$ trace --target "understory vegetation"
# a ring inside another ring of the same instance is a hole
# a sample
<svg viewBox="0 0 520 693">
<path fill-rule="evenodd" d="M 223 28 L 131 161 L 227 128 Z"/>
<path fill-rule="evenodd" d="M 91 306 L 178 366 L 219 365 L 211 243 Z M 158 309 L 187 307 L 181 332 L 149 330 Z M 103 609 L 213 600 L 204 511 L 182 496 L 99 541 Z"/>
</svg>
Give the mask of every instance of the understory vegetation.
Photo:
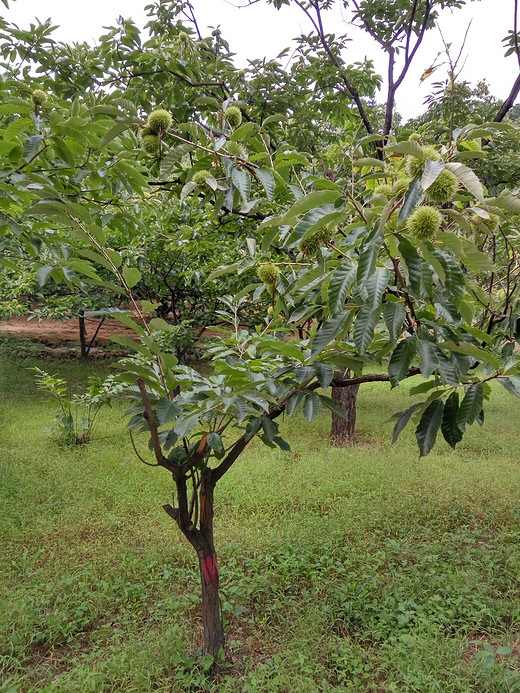
<svg viewBox="0 0 520 693">
<path fill-rule="evenodd" d="M 442 441 L 428 457 L 420 459 L 408 430 L 391 449 L 391 415 L 410 401 L 406 390 L 391 392 L 388 383 L 365 384 L 358 400 L 358 444 L 347 448 L 328 447 L 329 417 L 322 413 L 310 424 L 299 418 L 291 420 L 291 452 L 267 448 L 256 440 L 218 487 L 215 532 L 220 546 L 221 594 L 229 658 L 209 677 L 212 658 L 196 653 L 202 637 L 197 570 L 191 549 L 159 505 L 171 500 L 172 480 L 164 469 L 150 470 L 138 461 L 132 451 L 123 415 L 127 405 L 122 399 L 100 414 L 96 436 L 88 447 L 72 448 L 58 444 L 44 432 L 53 416 L 53 401 L 35 388 L 29 367 L 43 362 L 0 360 L 0 445 L 2 449 L 0 484 L 0 525 L 3 559 L 0 563 L 0 692 L 5 693 L 72 693 L 218 691 L 286 692 L 349 691 L 465 693 L 519 691 L 520 469 L 517 432 L 520 403 L 496 384 L 483 428 L 473 426 L 455 451 Z M 94 366 L 62 361 L 52 370 L 74 384 L 84 383 Z M 96 363 L 95 372 L 110 371 L 110 365 Z"/>
</svg>

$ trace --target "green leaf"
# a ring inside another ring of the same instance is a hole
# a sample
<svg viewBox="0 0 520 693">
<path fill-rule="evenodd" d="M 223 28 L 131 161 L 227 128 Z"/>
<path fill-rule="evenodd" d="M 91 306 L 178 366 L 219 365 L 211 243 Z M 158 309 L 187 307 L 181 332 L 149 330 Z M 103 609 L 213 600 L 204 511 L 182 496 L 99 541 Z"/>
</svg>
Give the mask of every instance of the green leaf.
<svg viewBox="0 0 520 693">
<path fill-rule="evenodd" d="M 424 402 L 420 403 L 417 403 L 413 405 L 406 410 L 395 414 L 390 418 L 396 419 L 396 423 L 393 430 L 392 444 L 395 444 L 400 434 L 407 424 L 415 412 L 422 407 L 424 407 Z"/>
<path fill-rule="evenodd" d="M 313 359 L 342 332 L 350 315 L 350 311 L 345 310 L 337 315 L 328 319 L 317 332 L 312 341 L 311 348 L 311 356 Z"/>
<path fill-rule="evenodd" d="M 513 376 L 509 377 L 500 377 L 499 381 L 506 389 L 509 393 L 515 396 L 520 398 L 520 376 Z"/>
<path fill-rule="evenodd" d="M 11 122 L 3 132 L 3 137 L 4 141 L 9 141 L 15 139 L 19 135 L 29 129 L 32 129 L 34 126 L 34 121 L 29 118 L 17 118 Z"/>
<path fill-rule="evenodd" d="M 425 162 L 425 166 L 423 174 L 421 178 L 421 182 L 422 190 L 426 191 L 428 187 L 433 184 L 440 174 L 444 168 L 444 162 L 441 160 L 433 160 L 429 159 Z"/>
<path fill-rule="evenodd" d="M 401 261 L 405 264 L 408 274 L 409 283 L 413 292 L 417 297 L 420 293 L 422 276 L 423 276 L 423 261 L 420 257 L 416 249 L 408 239 L 404 237 L 401 237 L 399 243 L 399 250 L 401 254 Z"/>
<path fill-rule="evenodd" d="M 466 424 L 472 424 L 480 413 L 483 407 L 484 393 L 484 389 L 482 383 L 475 383 L 468 387 L 459 409 L 457 417 L 457 423 L 463 430 Z"/>
<path fill-rule="evenodd" d="M 356 278 L 357 268 L 352 265 L 352 261 L 347 259 L 340 263 L 333 272 L 331 276 L 328 292 L 328 296 L 329 310 L 331 315 L 335 315 L 341 311 L 344 307 L 346 299 Z"/>
<path fill-rule="evenodd" d="M 269 442 L 273 442 L 274 439 L 278 432 L 278 428 L 276 424 L 268 417 L 262 416 L 261 421 L 262 426 L 265 436 Z"/>
<path fill-rule="evenodd" d="M 303 404 L 303 413 L 305 418 L 310 421 L 315 417 L 319 410 L 320 406 L 320 398 L 316 392 L 312 392 L 306 395 L 305 400 Z"/>
<path fill-rule="evenodd" d="M 46 265 L 41 267 L 37 270 L 36 274 L 40 287 L 43 287 L 45 283 L 53 268 L 51 265 Z"/>
<path fill-rule="evenodd" d="M 207 445 L 218 455 L 223 454 L 225 450 L 223 442 L 221 437 L 218 433 L 214 432 L 210 432 L 207 436 Z"/>
<path fill-rule="evenodd" d="M 335 403 L 332 399 L 327 396 L 319 395 L 320 400 L 322 404 L 323 404 L 335 414 L 341 418 L 348 419 L 348 415 L 346 411 L 341 407 Z"/>
<path fill-rule="evenodd" d="M 32 135 L 25 140 L 23 147 L 23 156 L 25 162 L 29 162 L 36 154 L 40 146 L 44 139 L 42 135 Z"/>
<path fill-rule="evenodd" d="M 286 213 L 281 220 L 279 225 L 287 225 L 291 224 L 301 215 L 308 211 L 328 204 L 332 204 L 341 196 L 340 192 L 333 190 L 322 190 L 313 192 L 299 199 Z"/>
<path fill-rule="evenodd" d="M 420 457 L 425 456 L 431 451 L 435 443 L 437 435 L 443 419 L 443 415 L 444 405 L 441 399 L 437 399 L 430 403 L 423 413 L 415 432 L 420 452 Z"/>
<path fill-rule="evenodd" d="M 409 368 L 417 351 L 417 341 L 414 336 L 410 336 L 398 343 L 392 354 L 388 367 L 388 372 L 392 388 L 398 385 L 399 382 L 408 375 Z"/>
<path fill-rule="evenodd" d="M 253 135 L 259 133 L 260 127 L 257 123 L 251 122 L 246 122 L 239 127 L 230 135 L 229 139 L 232 141 L 238 141 L 247 139 Z"/>
<path fill-rule="evenodd" d="M 403 223 L 423 199 L 423 191 L 420 179 L 416 179 L 410 185 L 405 195 L 404 200 L 399 213 L 398 223 Z"/>
<path fill-rule="evenodd" d="M 501 361 L 488 350 L 479 347 L 470 342 L 462 341 L 458 344 L 451 342 L 445 342 L 443 346 L 457 353 L 465 354 L 485 363 L 489 363 L 491 365 L 497 370 L 499 370 L 501 366 Z"/>
<path fill-rule="evenodd" d="M 160 172 L 162 177 L 166 177 L 170 175 L 178 162 L 193 148 L 187 144 L 181 144 L 169 150 L 161 161 Z"/>
<path fill-rule="evenodd" d="M 383 294 L 387 287 L 390 273 L 386 268 L 377 267 L 374 271 L 365 284 L 368 297 L 368 305 L 375 309 L 380 308 Z"/>
<path fill-rule="evenodd" d="M 131 268 L 125 265 L 122 269 L 122 274 L 125 281 L 128 287 L 131 288 L 135 286 L 140 280 L 142 276 L 140 271 L 136 268 Z"/>
<path fill-rule="evenodd" d="M 181 411 L 177 404 L 173 401 L 169 399 L 165 398 L 161 398 L 158 403 L 156 408 L 156 412 L 159 425 L 161 426 L 173 420 Z"/>
<path fill-rule="evenodd" d="M 267 198 L 271 201 L 274 197 L 276 186 L 275 178 L 273 173 L 270 169 L 264 168 L 255 169 L 255 174 L 260 181 L 264 188 Z"/>
<path fill-rule="evenodd" d="M 443 421 L 442 419 L 441 429 L 443 436 L 447 443 L 454 449 L 457 443 L 462 440 L 463 434 L 458 425 L 457 420 L 459 405 L 459 397 L 458 392 L 453 391 L 447 399 L 444 406 Z"/>
<path fill-rule="evenodd" d="M 408 140 L 401 142 L 385 147 L 385 153 L 396 154 L 410 155 L 422 160 L 424 159 L 424 155 L 422 147 L 415 141 L 411 140 Z"/>
<path fill-rule="evenodd" d="M 109 144 L 112 140 L 116 138 L 122 134 L 131 127 L 131 123 L 127 122 L 118 122 L 104 135 L 99 144 L 99 148 L 102 149 Z"/>
<path fill-rule="evenodd" d="M 304 393 L 299 391 L 293 393 L 288 399 L 286 405 L 285 411 L 288 416 L 292 416 L 304 397 Z"/>
<path fill-rule="evenodd" d="M 361 286 L 367 281 L 374 271 L 378 254 L 384 240 L 384 236 L 375 229 L 364 245 L 360 253 L 357 274 L 357 283 Z"/>
<path fill-rule="evenodd" d="M 429 378 L 439 365 L 437 350 L 437 348 L 435 344 L 427 340 L 417 340 L 417 350 L 419 357 L 419 365 L 423 378 Z"/>
<path fill-rule="evenodd" d="M 484 196 L 484 192 L 482 184 L 474 172 L 468 167 L 463 164 L 455 162 L 446 163 L 445 167 L 455 175 L 469 192 L 475 196 L 477 200 L 483 200 Z"/>
<path fill-rule="evenodd" d="M 316 231 L 328 225 L 332 227 L 342 220 L 346 216 L 344 212 L 335 210 L 333 205 L 327 205 L 309 211 L 299 220 L 291 234 L 284 245 L 289 248 L 293 247 L 301 241 L 307 239 Z"/>
<path fill-rule="evenodd" d="M 513 196 L 509 191 L 504 191 L 500 196 L 489 201 L 494 206 L 516 214 L 520 214 L 520 200 L 517 196 Z"/>
<path fill-rule="evenodd" d="M 232 173 L 232 179 L 233 183 L 239 191 L 244 203 L 248 202 L 250 197 L 251 183 L 251 176 L 245 169 L 241 168 L 233 168 Z"/>
<path fill-rule="evenodd" d="M 329 387 L 333 379 L 334 375 L 333 368 L 329 365 L 318 362 L 314 362 L 314 368 L 316 372 L 317 379 L 321 387 L 325 390 Z"/>
<path fill-rule="evenodd" d="M 380 312 L 379 309 L 375 310 L 370 307 L 364 307 L 357 315 L 354 326 L 354 342 L 361 354 L 364 354 L 374 338 L 374 331 L 378 321 Z"/>
<path fill-rule="evenodd" d="M 403 324 L 406 317 L 406 308 L 404 303 L 394 301 L 385 303 L 383 307 L 383 317 L 389 333 L 390 339 L 393 343 L 397 341 L 402 332 Z"/>
</svg>

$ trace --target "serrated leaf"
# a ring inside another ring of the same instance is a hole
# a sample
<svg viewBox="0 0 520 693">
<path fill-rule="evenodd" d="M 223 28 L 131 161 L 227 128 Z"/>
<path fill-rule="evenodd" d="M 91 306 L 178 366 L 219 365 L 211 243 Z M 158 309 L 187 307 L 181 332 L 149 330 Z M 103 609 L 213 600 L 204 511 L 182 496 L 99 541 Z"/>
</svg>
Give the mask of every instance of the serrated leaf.
<svg viewBox="0 0 520 693">
<path fill-rule="evenodd" d="M 44 139 L 42 135 L 32 135 L 26 139 L 23 145 L 23 156 L 25 162 L 29 162 L 35 155 Z"/>
<path fill-rule="evenodd" d="M 40 287 L 43 287 L 48 277 L 52 271 L 53 267 L 49 265 L 46 265 L 41 267 L 37 270 L 36 274 Z"/>
<path fill-rule="evenodd" d="M 161 426 L 173 420 L 179 414 L 181 410 L 175 402 L 171 400 L 166 398 L 161 398 L 156 407 L 156 412 L 159 425 Z"/>
<path fill-rule="evenodd" d="M 385 152 L 393 154 L 397 154 L 410 155 L 421 160 L 425 159 L 422 147 L 415 141 L 411 140 L 407 140 L 385 147 Z"/>
<path fill-rule="evenodd" d="M 131 127 L 131 123 L 127 122 L 118 122 L 104 135 L 99 144 L 99 148 L 102 149 L 109 144 L 112 140 L 116 138 L 122 134 Z"/>
<path fill-rule="evenodd" d="M 303 405 L 303 414 L 306 419 L 310 421 L 315 417 L 319 410 L 320 406 L 320 398 L 316 392 L 312 392 L 306 395 Z"/>
<path fill-rule="evenodd" d="M 6 142 L 14 139 L 18 136 L 25 131 L 34 127 L 34 121 L 30 118 L 17 118 L 11 122 L 3 132 L 3 138 Z"/>
<path fill-rule="evenodd" d="M 301 215 L 312 209 L 334 203 L 341 196 L 340 192 L 333 190 L 323 190 L 321 191 L 314 191 L 305 196 L 301 197 L 286 213 L 280 222 L 280 225 L 284 225 L 291 224 Z"/>
<path fill-rule="evenodd" d="M 409 369 L 417 350 L 416 339 L 414 336 L 410 336 L 398 343 L 392 354 L 388 367 L 388 373 L 392 387 L 397 386 L 400 381 L 408 375 Z"/>
<path fill-rule="evenodd" d="M 351 260 L 344 260 L 332 273 L 328 290 L 328 302 L 331 315 L 335 315 L 344 308 L 345 302 L 355 280 L 357 272 L 357 268 L 353 266 Z"/>
<path fill-rule="evenodd" d="M 417 340 L 417 350 L 419 357 L 419 365 L 423 378 L 427 378 L 438 368 L 439 364 L 436 344 L 426 340 Z"/>
<path fill-rule="evenodd" d="M 499 381 L 506 389 L 509 393 L 515 396 L 520 398 L 520 376 L 512 376 L 510 377 L 500 377 Z"/>
<path fill-rule="evenodd" d="M 233 183 L 240 193 L 244 203 L 246 203 L 249 201 L 251 188 L 251 176 L 245 169 L 241 168 L 233 168 L 232 173 L 232 179 Z"/>
<path fill-rule="evenodd" d="M 368 305 L 374 309 L 378 309 L 380 307 L 383 294 L 387 287 L 390 273 L 386 268 L 377 267 L 368 279 L 365 285 L 368 298 Z"/>
<path fill-rule="evenodd" d="M 276 187 L 276 183 L 275 178 L 273 173 L 270 169 L 264 168 L 255 168 L 255 174 L 260 181 L 265 191 L 267 198 L 271 201 L 274 197 Z"/>
<path fill-rule="evenodd" d="M 468 167 L 463 164 L 455 162 L 450 162 L 445 165 L 446 169 L 455 174 L 455 175 L 469 192 L 475 196 L 477 200 L 483 200 L 484 196 L 484 190 L 480 181 L 474 172 Z"/>
<path fill-rule="evenodd" d="M 357 315 L 354 326 L 354 342 L 360 353 L 364 354 L 374 338 L 374 331 L 378 321 L 380 312 L 379 309 L 375 310 L 370 307 L 364 307 Z"/>
<path fill-rule="evenodd" d="M 208 446 L 218 455 L 224 454 L 224 447 L 223 442 L 221 437 L 218 433 L 214 432 L 208 433 L 206 441 Z"/>
<path fill-rule="evenodd" d="M 421 178 L 421 182 L 422 190 L 426 191 L 435 181 L 444 168 L 444 162 L 441 160 L 435 160 L 429 159 L 425 162 L 425 166 L 423 174 Z"/>
<path fill-rule="evenodd" d="M 304 397 L 304 392 L 294 392 L 288 399 L 286 404 L 285 411 L 288 416 L 292 416 Z"/>
<path fill-rule="evenodd" d="M 457 420 L 458 425 L 463 428 L 467 424 L 471 425 L 474 422 L 481 411 L 483 406 L 484 394 L 484 389 L 482 383 L 475 383 L 468 387 L 459 409 Z"/>
<path fill-rule="evenodd" d="M 348 415 L 346 411 L 341 407 L 334 402 L 331 398 L 321 395 L 319 395 L 320 400 L 322 404 L 323 404 L 329 409 L 336 415 L 344 419 L 348 419 Z"/>
<path fill-rule="evenodd" d="M 396 423 L 393 430 L 392 444 L 395 444 L 400 434 L 407 424 L 415 412 L 420 408 L 424 406 L 424 403 L 416 403 L 404 411 L 395 414 L 390 418 L 396 419 Z"/>
<path fill-rule="evenodd" d="M 253 135 L 259 133 L 260 127 L 257 123 L 251 122 L 246 122 L 239 127 L 230 135 L 229 139 L 232 141 L 238 141 L 247 139 Z"/>
<path fill-rule="evenodd" d="M 334 376 L 334 372 L 332 367 L 328 364 L 324 364 L 319 362 L 314 362 L 314 368 L 316 372 L 317 379 L 321 386 L 325 391 L 329 387 L 332 381 Z"/>
<path fill-rule="evenodd" d="M 420 296 L 421 282 L 423 275 L 423 262 L 416 249 L 407 238 L 402 237 L 399 242 L 399 250 L 401 254 L 401 260 L 405 265 L 407 269 L 409 282 L 411 289 L 416 296 Z"/>
<path fill-rule="evenodd" d="M 406 317 L 406 308 L 403 302 L 386 302 L 383 307 L 383 317 L 389 333 L 390 340 L 393 342 L 397 341 L 402 332 L 403 324 Z"/>
<path fill-rule="evenodd" d="M 337 315 L 328 319 L 317 332 L 312 341 L 311 348 L 311 356 L 313 359 L 342 332 L 350 315 L 350 311 L 345 310 Z"/>
<path fill-rule="evenodd" d="M 178 162 L 193 148 L 189 145 L 185 144 L 181 144 L 169 150 L 164 157 L 161 162 L 160 170 L 161 176 L 166 177 L 170 175 Z"/>
<path fill-rule="evenodd" d="M 458 392 L 454 391 L 450 395 L 445 402 L 442 422 L 441 427 L 441 431 L 446 442 L 454 449 L 457 443 L 462 440 L 463 434 L 458 425 L 457 418 L 459 407 L 459 397 Z"/>
<path fill-rule="evenodd" d="M 378 254 L 384 240 L 384 236 L 375 230 L 367 240 L 361 250 L 358 263 L 357 276 L 357 283 L 361 286 L 366 282 L 374 271 Z"/>
<path fill-rule="evenodd" d="M 493 199 L 492 202 L 493 206 L 497 207 L 516 214 L 520 214 L 520 199 L 517 197 L 509 193 L 503 193 L 498 197 Z"/>
<path fill-rule="evenodd" d="M 445 343 L 444 346 L 455 352 L 465 354 L 485 363 L 489 363 L 491 365 L 497 370 L 499 370 L 501 366 L 501 361 L 488 350 L 479 347 L 472 343 L 463 341 L 458 344 L 450 341 Z"/>
<path fill-rule="evenodd" d="M 403 223 L 410 215 L 415 208 L 419 205 L 423 198 L 423 191 L 420 179 L 416 179 L 410 185 L 405 195 L 404 200 L 399 213 L 398 219 L 398 223 Z"/>
<path fill-rule="evenodd" d="M 420 452 L 420 457 L 426 456 L 431 450 L 435 443 L 437 435 L 443 419 L 443 415 L 444 405 L 441 399 L 437 399 L 430 403 L 423 413 L 415 432 Z"/>
</svg>

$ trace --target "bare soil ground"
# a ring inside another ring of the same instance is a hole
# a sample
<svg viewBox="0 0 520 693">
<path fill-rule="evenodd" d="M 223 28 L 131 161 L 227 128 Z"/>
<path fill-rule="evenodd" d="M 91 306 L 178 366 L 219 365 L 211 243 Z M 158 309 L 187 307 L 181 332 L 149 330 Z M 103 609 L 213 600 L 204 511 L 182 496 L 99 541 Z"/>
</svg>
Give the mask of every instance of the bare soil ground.
<svg viewBox="0 0 520 693">
<path fill-rule="evenodd" d="M 14 317 L 6 321 L 0 321 L 0 333 L 11 334 L 19 338 L 37 342 L 48 345 L 73 346 L 79 344 L 79 327 L 77 319 L 58 321 L 45 318 L 40 321 L 34 320 L 28 320 L 25 316 L 20 317 Z M 109 341 L 110 336 L 114 334 L 134 334 L 117 320 L 106 319 L 101 327 L 96 339 L 96 346 L 105 346 Z M 97 319 L 86 319 L 87 341 L 91 339 L 99 323 Z"/>
</svg>

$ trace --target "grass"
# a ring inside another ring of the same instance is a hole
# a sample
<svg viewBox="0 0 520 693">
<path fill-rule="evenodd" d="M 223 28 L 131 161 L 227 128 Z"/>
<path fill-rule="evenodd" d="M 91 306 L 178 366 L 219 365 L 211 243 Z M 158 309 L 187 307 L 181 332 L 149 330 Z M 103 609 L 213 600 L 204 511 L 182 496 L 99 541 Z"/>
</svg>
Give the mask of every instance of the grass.
<svg viewBox="0 0 520 693">
<path fill-rule="evenodd" d="M 199 615 L 199 582 L 193 554 L 160 506 L 171 500 L 171 483 L 166 471 L 145 467 L 134 457 L 125 430 L 124 401 L 103 412 L 91 445 L 76 450 L 62 447 L 44 433 L 53 415 L 51 400 L 35 390 L 28 367 L 39 362 L 0 360 L 0 525 L 3 559 L 0 563 L 0 691 L 12 693 L 127 693 L 201 691 L 273 693 L 347 691 L 468 693 L 520 691 L 520 601 L 520 459 L 517 433 L 520 403 L 496 386 L 483 428 L 472 427 L 456 452 L 441 443 L 428 458 L 418 460 L 412 431 L 405 431 L 395 447 L 390 447 L 391 426 L 385 420 L 407 402 L 407 387 L 393 393 L 382 383 L 362 387 L 359 400 L 359 445 L 335 450 L 327 446 L 328 417 L 323 413 L 310 425 L 298 418 L 282 424 L 293 451 L 270 450 L 255 442 L 217 487 L 216 541 L 220 559 L 223 609 L 232 660 L 212 682 L 205 672 L 206 662 L 196 654 L 201 634 Z M 77 383 L 85 379 L 89 367 L 70 362 L 50 366 L 48 361 L 38 364 Z"/>
</svg>

